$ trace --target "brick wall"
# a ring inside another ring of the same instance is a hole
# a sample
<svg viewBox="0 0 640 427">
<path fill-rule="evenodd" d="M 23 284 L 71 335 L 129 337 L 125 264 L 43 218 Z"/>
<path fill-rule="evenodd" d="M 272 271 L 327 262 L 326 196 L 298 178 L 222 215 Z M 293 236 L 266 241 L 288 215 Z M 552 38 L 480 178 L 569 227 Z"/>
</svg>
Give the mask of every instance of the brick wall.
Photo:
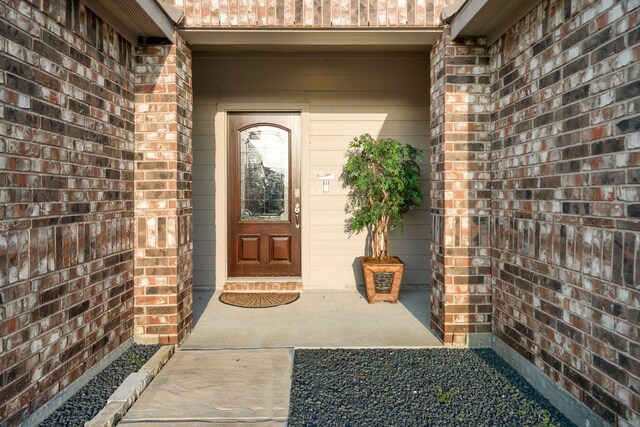
<svg viewBox="0 0 640 427">
<path fill-rule="evenodd" d="M 320 27 L 326 28 L 339 27 L 405 27 L 438 26 L 440 13 L 443 6 L 455 2 L 451 0 L 268 0 L 264 1 L 254 0 L 243 1 L 233 0 L 168 0 L 167 2 L 184 11 L 185 15 L 184 27 Z"/>
<path fill-rule="evenodd" d="M 447 344 L 468 344 L 471 334 L 491 333 L 491 285 L 489 214 L 490 185 L 489 130 L 490 123 L 489 106 L 489 56 L 483 39 L 452 40 L 449 29 L 446 29 L 431 51 L 431 171 L 432 259 L 431 326 Z"/>
<path fill-rule="evenodd" d="M 182 38 L 176 37 L 176 57 L 177 93 L 178 167 L 177 198 L 179 202 L 177 207 L 178 227 L 178 316 L 178 343 L 190 333 L 192 328 L 193 312 L 193 235 L 192 168 L 193 162 L 192 135 L 193 121 L 192 62 L 191 49 Z"/>
<path fill-rule="evenodd" d="M 192 254 L 193 248 L 191 186 L 192 145 L 191 140 L 192 116 L 191 54 L 189 46 L 176 34 L 176 44 L 150 44 L 138 48 L 136 59 L 136 162 L 135 205 L 136 227 L 135 292 L 135 334 L 138 341 L 176 344 L 191 330 L 192 310 Z"/>
<path fill-rule="evenodd" d="M 493 176 L 492 209 L 494 334 L 608 421 L 626 426 L 640 425 L 640 221 L 640 30 L 639 1 L 546 0 L 491 47 L 491 82 L 493 126 Z"/>
<path fill-rule="evenodd" d="M 76 379 L 96 362 L 131 336 L 133 327 L 133 131 L 133 51 L 130 45 L 78 1 L 4 1 L 0 2 L 0 368 L 0 420 L 2 425 L 15 425 Z"/>
</svg>

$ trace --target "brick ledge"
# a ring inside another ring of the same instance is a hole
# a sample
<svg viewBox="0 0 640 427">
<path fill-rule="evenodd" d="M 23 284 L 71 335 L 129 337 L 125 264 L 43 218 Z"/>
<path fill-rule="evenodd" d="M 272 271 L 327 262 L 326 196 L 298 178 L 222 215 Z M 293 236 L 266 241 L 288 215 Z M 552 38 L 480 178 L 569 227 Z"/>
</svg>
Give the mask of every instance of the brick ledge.
<svg viewBox="0 0 640 427">
<path fill-rule="evenodd" d="M 303 285 L 301 281 L 230 281 L 225 283 L 223 290 L 225 292 L 303 292 Z"/>
</svg>

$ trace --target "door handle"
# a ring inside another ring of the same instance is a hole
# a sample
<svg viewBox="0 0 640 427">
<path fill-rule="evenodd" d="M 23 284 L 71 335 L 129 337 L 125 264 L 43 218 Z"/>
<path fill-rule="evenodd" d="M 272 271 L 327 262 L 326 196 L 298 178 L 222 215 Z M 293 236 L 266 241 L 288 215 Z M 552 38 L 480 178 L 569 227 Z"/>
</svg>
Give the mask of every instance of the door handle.
<svg viewBox="0 0 640 427">
<path fill-rule="evenodd" d="M 295 221 L 295 226 L 296 228 L 300 228 L 300 214 L 301 210 L 300 203 L 298 202 L 296 202 L 294 207 Z"/>
</svg>

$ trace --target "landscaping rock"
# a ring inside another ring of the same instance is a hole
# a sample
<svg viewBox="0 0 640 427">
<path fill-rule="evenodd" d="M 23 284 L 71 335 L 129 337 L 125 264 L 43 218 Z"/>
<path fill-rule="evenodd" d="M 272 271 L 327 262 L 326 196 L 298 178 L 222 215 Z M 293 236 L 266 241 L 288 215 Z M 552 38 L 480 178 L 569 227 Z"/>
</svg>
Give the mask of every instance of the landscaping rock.
<svg viewBox="0 0 640 427">
<path fill-rule="evenodd" d="M 289 426 L 475 426 L 524 426 L 567 427 L 573 425 L 491 349 L 440 349 L 375 349 L 363 350 L 341 349 L 319 350 L 297 350 L 295 354 L 290 405 Z"/>
<path fill-rule="evenodd" d="M 130 374 L 141 369 L 144 363 L 159 349 L 161 345 L 145 345 L 133 344 L 129 349 L 92 379 L 59 408 L 40 424 L 41 427 L 81 427 L 99 413 L 105 406 L 110 396 Z"/>
</svg>

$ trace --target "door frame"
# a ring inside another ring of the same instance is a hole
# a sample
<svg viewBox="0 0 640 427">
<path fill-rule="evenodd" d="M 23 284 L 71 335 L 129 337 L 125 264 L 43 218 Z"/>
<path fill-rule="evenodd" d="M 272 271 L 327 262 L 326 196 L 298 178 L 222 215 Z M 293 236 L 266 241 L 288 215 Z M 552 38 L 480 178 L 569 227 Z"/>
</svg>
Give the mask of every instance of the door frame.
<svg viewBox="0 0 640 427">
<path fill-rule="evenodd" d="M 228 113 L 257 112 L 271 113 L 286 112 L 296 112 L 300 114 L 300 163 L 301 173 L 300 177 L 301 191 L 301 278 L 303 285 L 310 281 L 310 250 L 309 246 L 310 236 L 310 178 L 309 174 L 310 144 L 310 124 L 309 103 L 240 103 L 231 102 L 227 103 L 218 103 L 214 119 L 215 181 L 215 215 L 214 222 L 216 239 L 215 248 L 215 285 L 218 290 L 229 280 L 227 259 L 228 251 L 227 239 L 228 235 L 228 206 L 227 202 L 228 186 L 228 160 L 229 148 Z M 291 281 L 292 277 L 272 278 L 255 278 L 256 281 Z M 246 279 L 251 282 L 251 277 Z"/>
</svg>

